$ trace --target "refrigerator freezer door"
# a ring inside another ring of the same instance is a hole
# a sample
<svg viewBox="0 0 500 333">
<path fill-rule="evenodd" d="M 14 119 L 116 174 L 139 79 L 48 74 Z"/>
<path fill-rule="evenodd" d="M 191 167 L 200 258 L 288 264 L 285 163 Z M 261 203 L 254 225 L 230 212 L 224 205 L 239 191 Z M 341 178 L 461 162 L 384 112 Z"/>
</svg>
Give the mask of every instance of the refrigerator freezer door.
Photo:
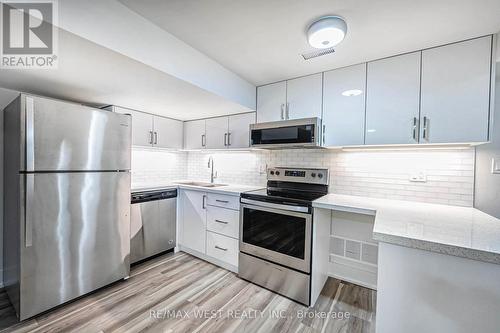
<svg viewBox="0 0 500 333">
<path fill-rule="evenodd" d="M 25 123 L 25 137 L 26 157 L 20 171 L 86 171 L 109 170 L 130 170 L 131 122 L 130 116 L 96 109 L 75 104 L 37 97 L 24 95 Z"/>
<path fill-rule="evenodd" d="M 44 173 L 20 175 L 27 203 L 21 224 L 20 308 L 19 318 L 23 320 L 82 295 L 128 276 L 130 263 L 130 172 L 82 172 L 80 173 Z"/>
</svg>

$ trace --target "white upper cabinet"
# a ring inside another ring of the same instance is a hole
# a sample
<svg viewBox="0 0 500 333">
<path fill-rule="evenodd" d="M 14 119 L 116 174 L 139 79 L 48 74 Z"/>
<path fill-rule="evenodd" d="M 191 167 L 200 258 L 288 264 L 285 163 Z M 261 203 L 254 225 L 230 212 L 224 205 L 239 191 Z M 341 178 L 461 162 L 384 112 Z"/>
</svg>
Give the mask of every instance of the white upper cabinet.
<svg viewBox="0 0 500 333">
<path fill-rule="evenodd" d="M 227 144 L 228 130 L 228 117 L 219 117 L 213 118 L 206 119 L 206 148 L 211 149 L 215 149 L 226 148 Z"/>
<path fill-rule="evenodd" d="M 367 66 L 367 90 L 366 113 L 366 133 L 365 144 L 370 145 L 393 144 L 410 144 L 418 143 L 419 136 L 418 130 L 420 92 L 420 69 L 421 51 L 371 62 Z"/>
<path fill-rule="evenodd" d="M 364 144 L 365 104 L 366 68 L 366 63 L 333 70 L 324 73 L 323 86 L 323 128 L 324 146 L 333 146 L 360 145 Z"/>
<path fill-rule="evenodd" d="M 154 145 L 159 148 L 182 149 L 183 147 L 183 122 L 178 120 L 154 116 Z"/>
<path fill-rule="evenodd" d="M 188 121 L 184 122 L 184 149 L 202 149 L 206 147 L 205 119 L 200 120 Z"/>
<path fill-rule="evenodd" d="M 130 114 L 132 117 L 132 146 L 145 146 L 149 147 L 153 146 L 154 140 L 153 119 L 152 115 L 122 108 L 116 108 L 116 112 Z"/>
<path fill-rule="evenodd" d="M 174 149 L 182 149 L 183 145 L 183 122 L 178 120 L 157 116 L 129 109 L 116 106 L 112 106 L 110 109 L 114 112 L 125 114 L 130 114 L 132 117 L 132 146 L 152 147 Z"/>
<path fill-rule="evenodd" d="M 284 81 L 262 86 L 257 88 L 257 122 L 261 123 L 264 122 L 280 121 L 285 119 L 286 93 L 286 81 Z"/>
<path fill-rule="evenodd" d="M 250 124 L 254 124 L 256 116 L 254 112 L 248 113 L 233 115 L 229 116 L 228 142 L 228 148 L 249 148 L 250 137 L 249 130 Z"/>
<path fill-rule="evenodd" d="M 420 133 L 420 143 L 449 143 L 472 142 L 483 142 L 488 140 L 488 131 L 490 100 L 490 91 L 492 44 L 492 36 L 480 38 L 426 50 L 422 51 L 422 77 Z"/>
<path fill-rule="evenodd" d="M 322 106 L 322 73 L 312 75 L 306 76 L 290 80 L 287 81 L 287 92 L 286 90 L 287 102 L 285 108 L 285 119 L 295 119 L 316 117 L 321 118 Z"/>
</svg>

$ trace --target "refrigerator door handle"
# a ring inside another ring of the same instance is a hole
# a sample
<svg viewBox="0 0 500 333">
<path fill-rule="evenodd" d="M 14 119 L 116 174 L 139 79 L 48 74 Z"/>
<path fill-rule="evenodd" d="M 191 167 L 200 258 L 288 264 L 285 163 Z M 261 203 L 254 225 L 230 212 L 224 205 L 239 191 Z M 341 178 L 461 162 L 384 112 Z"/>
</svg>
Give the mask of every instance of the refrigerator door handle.
<svg viewBox="0 0 500 333">
<path fill-rule="evenodd" d="M 34 180 L 35 174 L 26 174 L 26 187 L 25 200 L 26 198 L 25 207 L 25 247 L 32 247 L 32 240 L 33 218 L 33 206 L 34 184 Z"/>
<path fill-rule="evenodd" d="M 26 97 L 26 118 L 25 116 L 26 122 L 25 124 L 26 128 L 26 171 L 34 171 L 34 99 L 31 97 Z"/>
</svg>

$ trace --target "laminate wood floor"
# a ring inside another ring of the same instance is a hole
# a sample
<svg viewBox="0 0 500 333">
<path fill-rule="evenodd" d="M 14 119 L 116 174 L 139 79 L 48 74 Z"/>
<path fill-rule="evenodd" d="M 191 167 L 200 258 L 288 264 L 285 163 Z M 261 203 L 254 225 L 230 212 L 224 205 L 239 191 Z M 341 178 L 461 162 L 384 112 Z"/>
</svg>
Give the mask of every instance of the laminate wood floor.
<svg viewBox="0 0 500 333">
<path fill-rule="evenodd" d="M 4 293 L 0 294 L 0 332 L 193 332 L 333 332 L 356 333 L 375 332 L 375 314 L 376 292 L 372 290 L 329 278 L 315 306 L 308 308 L 265 289 L 240 279 L 233 273 L 182 252 L 175 254 L 168 254 L 133 267 L 129 280 L 119 282 L 44 314 L 21 323 L 16 322 L 14 311 Z"/>
</svg>

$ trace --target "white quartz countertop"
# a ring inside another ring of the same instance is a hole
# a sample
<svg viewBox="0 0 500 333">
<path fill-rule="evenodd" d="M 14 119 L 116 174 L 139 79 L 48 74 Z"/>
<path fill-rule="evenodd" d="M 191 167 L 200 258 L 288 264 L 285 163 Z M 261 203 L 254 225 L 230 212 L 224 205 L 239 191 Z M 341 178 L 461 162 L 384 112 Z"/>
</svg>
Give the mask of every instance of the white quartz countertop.
<svg viewBox="0 0 500 333">
<path fill-rule="evenodd" d="M 264 188 L 263 186 L 256 186 L 233 184 L 224 184 L 224 186 L 213 187 L 195 186 L 191 185 L 181 184 L 179 183 L 188 182 L 185 180 L 180 181 L 176 181 L 168 183 L 160 184 L 148 184 L 132 185 L 132 192 L 145 191 L 150 190 L 175 188 L 182 189 L 199 190 L 199 191 L 215 193 L 231 195 L 239 195 L 244 192 L 252 191 L 257 190 Z"/>
<path fill-rule="evenodd" d="M 314 201 L 312 207 L 355 213 L 366 214 L 375 216 L 375 222 L 373 232 L 373 239 L 378 241 L 477 260 L 491 263 L 500 264 L 500 220 L 474 208 L 383 199 L 333 194 L 329 194 Z"/>
</svg>

